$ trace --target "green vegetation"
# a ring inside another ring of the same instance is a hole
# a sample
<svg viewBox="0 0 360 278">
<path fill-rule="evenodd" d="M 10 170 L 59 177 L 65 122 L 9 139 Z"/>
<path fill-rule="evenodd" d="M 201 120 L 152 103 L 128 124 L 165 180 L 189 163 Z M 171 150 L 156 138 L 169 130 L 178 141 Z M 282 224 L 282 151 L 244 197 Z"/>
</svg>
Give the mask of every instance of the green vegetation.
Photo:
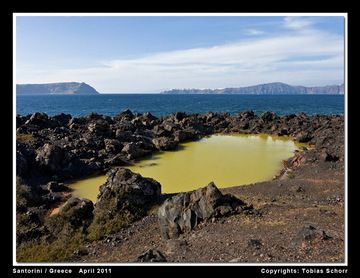
<svg viewBox="0 0 360 278">
<path fill-rule="evenodd" d="M 91 224 L 88 229 L 88 239 L 92 241 L 100 239 L 105 236 L 118 232 L 122 229 L 128 227 L 132 223 L 140 219 L 146 215 L 143 209 L 133 206 L 128 206 L 127 208 L 120 211 L 111 215 L 109 214 L 107 210 L 101 210 L 97 212 Z"/>
<path fill-rule="evenodd" d="M 25 185 L 21 179 L 22 178 L 16 177 L 16 204 L 17 212 L 22 211 L 26 211 L 26 209 L 29 205 L 29 201 L 31 194 L 31 192 L 30 187 Z"/>
<path fill-rule="evenodd" d="M 295 178 L 295 174 L 292 172 L 287 172 L 286 175 L 287 178 L 290 179 L 294 179 Z"/>
<path fill-rule="evenodd" d="M 21 245 L 22 246 L 17 247 L 16 256 L 17 262 L 61 262 L 70 261 L 75 251 L 79 249 L 85 242 L 85 235 L 80 232 L 78 232 L 70 237 L 62 237 L 55 240 L 50 243 L 46 242 L 33 242 Z"/>
</svg>

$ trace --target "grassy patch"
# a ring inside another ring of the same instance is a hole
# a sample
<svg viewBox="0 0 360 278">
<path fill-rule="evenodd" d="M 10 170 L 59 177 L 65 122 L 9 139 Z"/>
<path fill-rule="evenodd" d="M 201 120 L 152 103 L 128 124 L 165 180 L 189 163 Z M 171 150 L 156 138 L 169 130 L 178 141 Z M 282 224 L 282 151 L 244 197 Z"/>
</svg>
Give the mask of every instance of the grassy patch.
<svg viewBox="0 0 360 278">
<path fill-rule="evenodd" d="M 72 236 L 73 237 L 60 238 L 50 243 L 37 242 L 33 242 L 17 247 L 16 256 L 17 262 L 63 262 L 70 261 L 73 256 L 75 251 L 79 249 L 85 242 L 85 236 L 79 232 Z"/>
<path fill-rule="evenodd" d="M 295 178 L 295 174 L 292 172 L 288 172 L 286 175 L 287 178 L 290 179 L 294 179 Z"/>
<path fill-rule="evenodd" d="M 107 235 L 113 234 L 120 231 L 122 229 L 128 227 L 132 223 L 140 219 L 146 215 L 144 211 L 139 208 L 131 206 L 126 209 L 124 209 L 116 213 L 109 215 L 108 210 L 97 211 L 93 220 L 91 224 L 88 229 L 88 240 L 97 240 Z"/>
<path fill-rule="evenodd" d="M 25 142 L 30 142 L 34 140 L 34 138 L 32 134 L 28 134 L 18 133 L 16 135 L 16 140 L 20 142 L 27 143 Z"/>
</svg>

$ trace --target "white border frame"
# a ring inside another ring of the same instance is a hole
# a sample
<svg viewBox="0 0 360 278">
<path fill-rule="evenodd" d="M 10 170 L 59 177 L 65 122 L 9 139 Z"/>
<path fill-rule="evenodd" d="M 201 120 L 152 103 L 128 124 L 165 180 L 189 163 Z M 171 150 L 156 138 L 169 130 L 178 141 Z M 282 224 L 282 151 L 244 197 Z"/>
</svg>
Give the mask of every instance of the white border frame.
<svg viewBox="0 0 360 278">
<path fill-rule="evenodd" d="M 348 265 L 348 153 L 348 147 L 347 143 L 348 137 L 348 88 L 347 84 L 348 80 L 348 50 L 348 13 L 255 13 L 13 13 L 13 174 L 13 231 L 13 266 L 66 266 L 70 267 L 75 266 L 81 266 L 85 267 L 96 266 L 183 266 L 249 266 L 275 267 L 290 266 L 294 267 L 309 266 L 325 266 L 332 267 Z M 136 16 L 145 16 L 149 17 L 160 16 L 240 16 L 260 16 L 264 17 L 273 16 L 340 16 L 344 17 L 344 92 L 345 102 L 344 100 L 345 131 L 345 184 L 345 206 L 344 210 L 345 214 L 344 225 L 345 230 L 344 233 L 345 237 L 344 241 L 345 245 L 344 255 L 345 259 L 344 263 L 150 263 L 60 263 L 20 263 L 16 262 L 16 138 L 16 48 L 16 18 L 24 16 L 127 16 L 131 17 Z"/>
</svg>

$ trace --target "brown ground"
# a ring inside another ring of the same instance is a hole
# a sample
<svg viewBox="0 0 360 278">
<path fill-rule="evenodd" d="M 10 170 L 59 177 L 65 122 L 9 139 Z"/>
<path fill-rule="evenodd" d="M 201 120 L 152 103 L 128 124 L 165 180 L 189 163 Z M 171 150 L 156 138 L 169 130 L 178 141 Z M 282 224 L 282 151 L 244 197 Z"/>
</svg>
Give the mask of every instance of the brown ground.
<svg viewBox="0 0 360 278">
<path fill-rule="evenodd" d="M 259 212 L 254 215 L 247 215 L 241 214 L 202 223 L 193 231 L 182 235 L 176 240 L 161 240 L 156 213 L 156 209 L 148 216 L 124 230 L 103 240 L 90 243 L 83 249 L 85 255 L 76 257 L 79 262 L 133 262 L 142 254 L 150 249 L 156 249 L 163 253 L 168 262 L 188 262 L 192 263 L 201 262 L 234 262 L 239 263 L 250 262 L 305 262 L 344 262 L 344 171 L 339 163 L 329 162 L 323 162 L 316 165 L 304 165 L 297 168 L 291 175 L 286 178 L 244 186 L 222 189 L 222 193 L 230 193 L 250 204 Z M 315 235 L 307 237 L 301 232 L 302 228 L 310 225 L 316 228 Z M 250 240 L 259 240 L 261 244 L 251 244 Z"/>
</svg>

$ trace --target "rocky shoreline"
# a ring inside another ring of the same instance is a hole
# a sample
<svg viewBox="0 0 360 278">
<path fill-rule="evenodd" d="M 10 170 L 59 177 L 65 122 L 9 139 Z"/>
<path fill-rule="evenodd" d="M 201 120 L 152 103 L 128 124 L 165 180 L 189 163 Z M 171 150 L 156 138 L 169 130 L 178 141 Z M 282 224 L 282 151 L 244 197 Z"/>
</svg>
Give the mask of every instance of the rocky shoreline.
<svg viewBox="0 0 360 278">
<path fill-rule="evenodd" d="M 251 110 L 232 115 L 225 113 L 187 114 L 178 112 L 165 117 L 157 118 L 149 113 L 135 114 L 126 110 L 113 117 L 93 114 L 77 118 L 62 114 L 50 117 L 42 113 L 16 117 L 17 231 L 17 257 L 19 261 L 104 261 L 111 262 L 134 261 L 217 262 L 298 261 L 340 261 L 344 259 L 343 248 L 344 152 L 344 117 L 339 115 L 328 116 L 324 115 L 308 116 L 304 114 L 279 116 L 271 112 L 255 115 Z M 135 160 L 160 150 L 174 150 L 180 142 L 196 140 L 215 133 L 267 134 L 292 137 L 298 142 L 310 144 L 311 148 L 304 147 L 291 158 L 284 162 L 284 167 L 273 181 L 251 185 L 219 190 L 212 184 L 190 193 L 182 193 L 172 196 L 161 194 L 161 185 L 153 180 L 142 177 L 120 167 L 133 164 Z M 90 200 L 71 198 L 66 184 L 71 180 L 106 172 L 108 176 L 107 182 L 102 186 L 95 206 Z M 325 216 L 336 222 L 335 228 L 324 229 L 318 226 Z M 264 253 L 271 233 L 279 229 L 282 234 L 274 235 L 272 247 Z M 51 209 L 66 201 L 57 216 L 49 216 Z M 293 244 L 280 248 L 283 244 L 280 239 L 287 235 Z M 39 247 L 46 256 L 30 257 Z M 255 229 L 262 239 L 249 238 Z M 224 256 L 224 246 L 236 251 Z M 216 239 L 224 238 L 234 241 L 220 244 Z M 202 240 L 194 241 L 193 236 L 199 236 Z M 324 211 L 317 215 L 313 210 Z M 279 224 L 265 226 L 269 222 Z M 199 248 L 205 249 L 200 252 L 195 252 Z M 319 248 L 325 252 L 316 253 Z M 291 210 L 295 215 L 287 215 Z M 75 239 L 79 244 L 75 244 L 71 239 Z M 240 249 L 243 255 L 237 256 Z M 292 247 L 296 252 L 289 252 Z"/>
</svg>

